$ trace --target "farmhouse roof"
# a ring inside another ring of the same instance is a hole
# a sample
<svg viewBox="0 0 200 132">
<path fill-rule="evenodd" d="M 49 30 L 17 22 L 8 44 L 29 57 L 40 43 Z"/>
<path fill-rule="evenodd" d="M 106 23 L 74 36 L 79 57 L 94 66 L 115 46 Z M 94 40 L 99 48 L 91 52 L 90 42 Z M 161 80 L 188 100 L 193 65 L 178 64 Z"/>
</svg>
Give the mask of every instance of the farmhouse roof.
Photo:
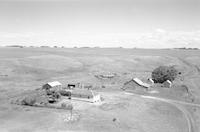
<svg viewBox="0 0 200 132">
<path fill-rule="evenodd" d="M 47 84 L 51 86 L 52 87 L 58 86 L 63 84 L 61 84 L 61 83 L 57 81 L 52 81 L 54 82 L 48 82 Z"/>
</svg>

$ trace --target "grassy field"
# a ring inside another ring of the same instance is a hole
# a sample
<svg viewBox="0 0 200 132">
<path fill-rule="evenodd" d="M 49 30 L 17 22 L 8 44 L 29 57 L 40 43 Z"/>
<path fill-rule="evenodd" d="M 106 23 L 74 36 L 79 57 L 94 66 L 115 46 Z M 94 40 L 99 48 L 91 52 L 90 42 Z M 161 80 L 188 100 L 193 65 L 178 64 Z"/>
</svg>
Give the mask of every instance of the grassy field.
<svg viewBox="0 0 200 132">
<path fill-rule="evenodd" d="M 91 132 L 116 131 L 147 132 L 187 132 L 187 123 L 182 114 L 178 109 L 169 104 L 127 95 L 120 90 L 124 83 L 134 77 L 145 79 L 150 77 L 153 69 L 161 65 L 175 65 L 178 70 L 183 73 L 174 83 L 178 85 L 187 85 L 194 99 L 194 103 L 198 103 L 200 95 L 199 83 L 200 79 L 200 61 L 199 63 L 200 54 L 200 50 L 166 50 L 133 49 L 111 48 L 104 49 L 98 48 L 74 48 L 70 49 L 66 48 L 10 48 L 0 48 L 0 103 L 0 131 L 11 132 L 17 131 L 22 132 L 31 131 L 35 132 L 46 131 L 55 132 L 70 131 Z M 75 102 L 75 112 L 80 113 L 80 118 L 77 122 L 71 123 L 64 122 L 62 118 L 68 111 L 41 108 L 37 108 L 17 106 L 9 103 L 13 99 L 22 95 L 28 90 L 33 90 L 40 87 L 45 83 L 56 79 L 65 85 L 71 82 L 91 83 L 97 85 L 97 89 L 105 99 L 103 105 L 94 105 L 81 102 Z M 187 101 L 187 97 L 183 96 L 178 90 L 159 90 L 160 94 L 156 96 L 167 98 Z M 116 73 L 117 77 L 107 80 L 100 80 L 94 76 L 98 74 L 107 72 Z M 187 108 L 194 118 L 195 123 L 199 123 L 199 108 Z M 106 88 L 100 88 L 103 84 Z"/>
</svg>

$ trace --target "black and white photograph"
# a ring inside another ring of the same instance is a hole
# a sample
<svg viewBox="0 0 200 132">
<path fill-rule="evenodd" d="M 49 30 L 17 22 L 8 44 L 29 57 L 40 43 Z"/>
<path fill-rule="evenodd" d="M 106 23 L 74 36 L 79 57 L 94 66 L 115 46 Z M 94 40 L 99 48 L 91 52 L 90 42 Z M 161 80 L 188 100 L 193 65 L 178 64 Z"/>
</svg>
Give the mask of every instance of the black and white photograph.
<svg viewBox="0 0 200 132">
<path fill-rule="evenodd" d="M 200 0 L 0 0 L 0 132 L 200 132 Z"/>
</svg>

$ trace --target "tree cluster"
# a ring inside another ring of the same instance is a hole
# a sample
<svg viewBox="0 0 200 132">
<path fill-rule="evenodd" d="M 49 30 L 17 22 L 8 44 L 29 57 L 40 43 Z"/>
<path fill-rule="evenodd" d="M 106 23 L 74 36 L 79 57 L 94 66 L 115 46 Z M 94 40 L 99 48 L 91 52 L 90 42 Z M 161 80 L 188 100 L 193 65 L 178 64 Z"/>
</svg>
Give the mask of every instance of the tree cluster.
<svg viewBox="0 0 200 132">
<path fill-rule="evenodd" d="M 172 82 L 173 81 L 174 81 L 178 74 L 178 71 L 172 66 L 159 66 L 159 67 L 155 69 L 152 73 L 152 78 L 155 83 L 162 83 L 168 80 Z"/>
</svg>

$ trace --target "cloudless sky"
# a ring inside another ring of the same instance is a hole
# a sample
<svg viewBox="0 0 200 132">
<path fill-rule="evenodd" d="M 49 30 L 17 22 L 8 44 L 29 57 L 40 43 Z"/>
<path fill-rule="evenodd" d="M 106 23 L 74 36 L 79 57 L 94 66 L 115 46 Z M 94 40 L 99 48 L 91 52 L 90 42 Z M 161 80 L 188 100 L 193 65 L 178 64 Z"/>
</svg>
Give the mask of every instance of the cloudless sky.
<svg viewBox="0 0 200 132">
<path fill-rule="evenodd" d="M 0 0 L 0 45 L 22 44 L 23 45 L 57 45 L 69 47 L 78 46 L 89 46 L 112 47 L 116 47 L 120 46 L 125 47 L 161 48 L 170 47 L 200 47 L 200 0 Z"/>
</svg>

